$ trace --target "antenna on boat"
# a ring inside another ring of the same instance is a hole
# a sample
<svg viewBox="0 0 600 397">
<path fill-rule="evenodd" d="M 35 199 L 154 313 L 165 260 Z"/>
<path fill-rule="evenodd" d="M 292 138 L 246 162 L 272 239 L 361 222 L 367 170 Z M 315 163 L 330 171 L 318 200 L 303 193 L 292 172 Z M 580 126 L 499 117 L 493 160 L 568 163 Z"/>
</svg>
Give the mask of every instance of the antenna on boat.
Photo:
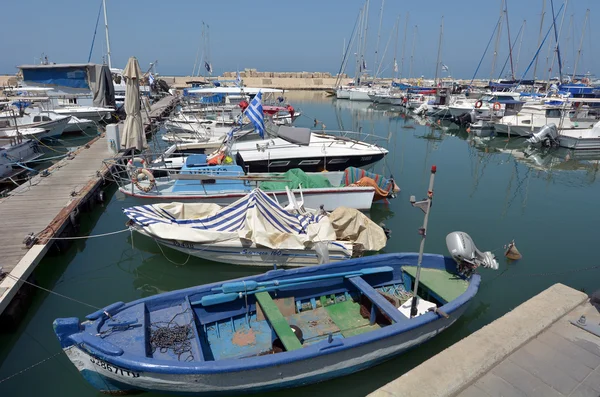
<svg viewBox="0 0 600 397">
<path fill-rule="evenodd" d="M 417 294 L 419 285 L 420 274 L 423 255 L 429 214 L 431 208 L 433 196 L 433 190 L 435 174 L 437 170 L 436 166 L 432 164 L 429 186 L 426 199 L 417 202 L 414 195 L 410 197 L 410 202 L 413 206 L 421 209 L 425 213 L 423 225 L 419 230 L 419 233 L 422 237 L 417 264 L 417 268 L 414 285 L 413 296 L 411 307 L 410 316 L 411 318 L 417 315 L 417 304 L 418 298 Z"/>
</svg>

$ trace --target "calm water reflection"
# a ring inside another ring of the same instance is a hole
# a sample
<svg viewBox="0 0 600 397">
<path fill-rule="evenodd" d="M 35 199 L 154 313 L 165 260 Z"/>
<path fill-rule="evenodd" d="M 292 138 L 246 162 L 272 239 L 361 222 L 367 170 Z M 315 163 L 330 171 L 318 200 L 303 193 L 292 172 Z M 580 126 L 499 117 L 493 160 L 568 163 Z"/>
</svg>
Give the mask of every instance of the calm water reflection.
<svg viewBox="0 0 600 397">
<path fill-rule="evenodd" d="M 385 252 L 416 251 L 419 243 L 417 228 L 422 224 L 422 214 L 407 203 L 410 195 L 425 196 L 430 166 L 436 163 L 438 171 L 426 251 L 446 254 L 444 235 L 455 230 L 467 231 L 481 249 L 494 250 L 500 257 L 500 271 L 482 270 L 483 281 L 480 292 L 463 318 L 434 340 L 394 360 L 367 371 L 329 382 L 285 392 L 291 396 L 343 394 L 347 396 L 361 396 L 391 380 L 453 343 L 492 321 L 552 284 L 559 282 L 590 292 L 598 287 L 600 270 L 576 271 L 597 263 L 596 236 L 600 184 L 597 180 L 600 154 L 552 150 L 530 150 L 522 139 L 480 139 L 449 123 L 412 118 L 397 110 L 363 103 L 331 100 L 319 92 L 288 93 L 288 100 L 303 113 L 296 124 L 304 126 L 326 125 L 327 129 L 352 130 L 362 139 L 377 142 L 391 150 L 386 158 L 371 168 L 375 171 L 394 176 L 402 190 L 398 197 L 387 204 L 377 203 L 369 213 L 376 222 L 383 222 L 393 231 Z M 96 306 L 104 306 L 115 301 L 126 301 L 184 287 L 257 273 L 255 269 L 201 261 L 167 249 L 161 250 L 154 242 L 138 235 L 118 234 L 104 238 L 77 242 L 68 251 L 44 259 L 35 274 L 37 281 L 45 287 Z M 51 324 L 56 317 L 83 316 L 92 310 L 85 306 L 39 291 L 18 332 L 0 335 L 0 380 L 60 351 Z M 98 394 L 85 383 L 63 354 L 0 384 L 1 396 L 93 396 Z M 112 191 L 106 196 L 111 199 L 102 207 L 82 216 L 82 233 L 98 234 L 122 229 L 125 221 L 121 208 L 141 203 Z M 520 262 L 508 263 L 502 256 L 502 247 L 513 238 L 524 257 Z"/>
</svg>

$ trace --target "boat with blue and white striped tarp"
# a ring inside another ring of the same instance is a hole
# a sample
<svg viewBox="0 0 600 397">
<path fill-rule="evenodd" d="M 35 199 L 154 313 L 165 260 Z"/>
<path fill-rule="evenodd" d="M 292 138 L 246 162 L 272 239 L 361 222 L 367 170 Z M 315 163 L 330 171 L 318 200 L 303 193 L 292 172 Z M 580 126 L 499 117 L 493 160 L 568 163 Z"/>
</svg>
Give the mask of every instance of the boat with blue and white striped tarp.
<svg viewBox="0 0 600 397">
<path fill-rule="evenodd" d="M 259 392 L 294 387 L 327 380 L 360 371 L 392 358 L 431 339 L 459 319 L 477 293 L 482 277 L 472 271 L 479 266 L 498 268 L 495 260 L 475 257 L 479 253 L 466 233 L 454 232 L 445 239 L 453 258 L 425 253 L 421 261 L 417 253 L 401 253 L 372 256 L 307 268 L 270 271 L 264 274 L 164 293 L 127 303 L 117 302 L 88 315 L 83 323 L 76 318 L 55 319 L 53 326 L 64 352 L 85 379 L 96 389 L 115 395 L 145 391 L 193 395 L 228 395 Z M 415 314 L 411 313 L 416 276 L 420 280 Z"/>
<path fill-rule="evenodd" d="M 166 246 L 194 256 L 215 261 L 242 265 L 265 266 L 307 266 L 330 261 L 338 261 L 361 255 L 365 251 L 378 251 L 385 247 L 387 239 L 384 230 L 359 211 L 347 208 L 338 208 L 330 214 L 323 211 L 316 213 L 306 211 L 302 203 L 297 201 L 293 194 L 288 190 L 290 206 L 284 208 L 275 200 L 259 189 L 255 189 L 244 197 L 225 207 L 214 204 L 192 203 L 166 203 L 131 207 L 123 210 L 132 228 Z"/>
</svg>

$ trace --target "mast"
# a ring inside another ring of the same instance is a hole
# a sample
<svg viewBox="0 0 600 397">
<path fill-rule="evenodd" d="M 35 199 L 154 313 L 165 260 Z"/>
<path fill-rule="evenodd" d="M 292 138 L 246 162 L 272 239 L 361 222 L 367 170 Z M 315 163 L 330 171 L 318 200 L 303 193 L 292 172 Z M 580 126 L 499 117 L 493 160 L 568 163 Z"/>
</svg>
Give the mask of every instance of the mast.
<svg viewBox="0 0 600 397">
<path fill-rule="evenodd" d="M 385 0 L 382 0 L 380 11 L 380 16 L 378 30 L 377 35 L 377 39 L 375 53 L 375 57 L 373 67 L 373 69 L 378 71 L 379 70 L 378 65 L 378 59 L 380 40 L 380 35 L 382 22 L 384 6 Z"/>
<path fill-rule="evenodd" d="M 543 0 L 542 11 L 540 25 L 538 40 L 538 46 L 539 48 L 542 39 L 543 27 L 543 25 L 545 13 L 546 0 Z M 536 57 L 535 62 L 535 64 L 533 74 L 533 78 L 535 84 L 536 75 L 537 71 L 538 57 Z M 533 87 L 532 85 L 532 89 L 533 91 Z"/>
<path fill-rule="evenodd" d="M 361 64 L 360 57 L 362 45 L 362 36 L 363 32 L 362 28 L 364 23 L 364 14 L 366 3 L 365 1 L 365 6 L 362 7 L 359 14 L 358 30 L 357 51 L 356 53 L 355 76 L 354 80 L 355 84 L 358 82 L 358 78 L 360 74 Z"/>
<path fill-rule="evenodd" d="M 196 77 L 200 77 L 202 69 L 203 69 L 205 56 L 205 35 L 206 33 L 205 28 L 206 26 L 203 20 L 202 22 L 201 45 L 200 43 L 198 47 L 202 46 L 202 53 L 198 67 Z"/>
<path fill-rule="evenodd" d="M 409 13 L 407 12 L 406 16 L 406 20 L 405 24 L 402 51 L 401 60 L 400 74 L 399 76 L 401 80 L 403 72 L 404 64 L 404 59 L 406 43 L 407 35 L 407 31 L 409 19 Z"/>
<path fill-rule="evenodd" d="M 434 84 L 437 88 L 438 82 L 438 76 L 440 63 L 441 51 L 442 44 L 443 30 L 443 25 L 444 18 L 442 15 L 440 29 L 440 33 L 438 45 L 438 51 L 436 64 L 435 73 Z"/>
<path fill-rule="evenodd" d="M 393 79 L 397 78 L 398 73 L 397 56 L 398 44 L 399 28 L 400 14 L 399 14 L 396 21 L 396 29 L 395 48 L 394 52 L 393 69 Z"/>
<path fill-rule="evenodd" d="M 418 26 L 416 25 L 415 24 L 414 29 L 412 44 L 412 49 L 410 59 L 409 75 L 409 79 L 413 78 L 412 77 L 412 73 L 413 65 L 414 54 L 416 38 L 417 30 Z"/>
<path fill-rule="evenodd" d="M 517 52 L 516 65 L 515 63 L 514 73 L 516 74 L 518 70 L 519 62 L 520 58 L 520 54 L 522 45 L 523 38 L 525 34 L 526 22 L 526 20 L 524 20 L 520 30 L 521 34 L 520 38 L 519 47 Z M 513 75 L 513 79 L 514 81 L 514 77 Z"/>
<path fill-rule="evenodd" d="M 105 25 L 106 44 L 107 46 L 107 60 L 109 68 L 109 69 L 112 68 L 111 59 L 110 43 L 109 36 L 109 32 L 107 16 L 106 4 L 106 0 L 103 0 L 104 21 Z"/>
<path fill-rule="evenodd" d="M 509 50 L 509 55 L 511 70 L 511 78 L 514 82 L 515 78 L 515 74 L 513 60 L 512 47 L 511 42 L 510 29 L 508 13 L 507 6 L 508 0 L 505 0 L 505 15 L 506 19 L 507 31 Z"/>
<path fill-rule="evenodd" d="M 495 70 L 497 59 L 498 52 L 499 48 L 499 44 L 501 33 L 502 24 L 504 9 L 504 0 L 501 0 L 500 16 L 497 27 L 496 38 L 494 53 L 491 69 L 490 78 L 489 80 L 492 81 Z M 510 47 L 510 42 L 509 45 Z"/>
<path fill-rule="evenodd" d="M 561 24 L 558 33 L 556 27 L 556 21 L 553 22 L 554 30 L 556 47 L 555 48 L 555 52 L 553 56 L 552 65 L 553 66 L 555 57 L 559 58 L 558 59 L 559 75 L 559 84 L 562 84 L 562 63 L 560 53 L 559 43 L 560 35 L 564 21 L 564 17 L 566 14 L 566 9 L 568 1 L 569 0 L 565 0 L 564 7 L 565 5 L 565 13 L 563 13 L 561 20 Z M 556 17 L 554 13 L 553 0 L 551 0 L 551 6 L 553 18 L 554 20 Z"/>
<path fill-rule="evenodd" d="M 590 11 L 591 10 L 587 9 L 583 26 L 580 42 L 574 66 L 572 79 L 574 80 L 576 75 L 576 71 L 581 53 L 583 42 L 586 26 L 589 16 Z"/>
<path fill-rule="evenodd" d="M 366 0 L 366 6 L 364 22 L 364 33 L 362 47 L 361 61 L 361 66 L 364 72 L 366 73 L 366 63 L 365 56 L 367 40 L 368 32 L 368 20 L 369 8 L 370 0 Z"/>
</svg>

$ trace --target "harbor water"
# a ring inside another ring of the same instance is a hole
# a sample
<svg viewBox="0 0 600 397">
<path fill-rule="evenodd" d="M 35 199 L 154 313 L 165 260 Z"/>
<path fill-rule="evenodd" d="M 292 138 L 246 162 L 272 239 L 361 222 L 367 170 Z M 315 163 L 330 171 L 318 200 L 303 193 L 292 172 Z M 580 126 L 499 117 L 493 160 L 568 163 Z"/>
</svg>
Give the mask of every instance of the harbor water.
<svg viewBox="0 0 600 397">
<path fill-rule="evenodd" d="M 599 287 L 600 269 L 595 243 L 600 185 L 598 178 L 600 153 L 577 153 L 556 149 L 530 150 L 523 139 L 499 137 L 484 141 L 454 125 L 412 118 L 401 111 L 369 104 L 332 99 L 319 92 L 290 93 L 287 98 L 302 114 L 295 124 L 319 129 L 356 131 L 350 137 L 377 143 L 389 150 L 389 156 L 372 167 L 373 171 L 393 177 L 402 190 L 394 200 L 374 204 L 368 215 L 377 223 L 384 223 L 392 232 L 384 252 L 418 252 L 423 213 L 409 204 L 409 197 L 414 194 L 418 200 L 426 196 L 431 166 L 437 165 L 433 206 L 430 215 L 425 252 L 447 254 L 444 237 L 453 230 L 470 233 L 480 250 L 493 251 L 499 259 L 500 270 L 481 270 L 483 280 L 479 291 L 466 314 L 450 328 L 429 342 L 397 358 L 369 370 L 324 383 L 286 391 L 287 396 L 326 396 L 330 395 L 363 396 L 395 378 L 464 337 L 472 333 L 558 281 L 589 294 Z M 76 240 L 68 249 L 45 257 L 34 273 L 35 283 L 57 294 L 37 289 L 23 321 L 15 331 L 0 333 L 0 396 L 51 396 L 74 397 L 99 395 L 84 380 L 62 352 L 52 329 L 52 321 L 58 317 L 82 317 L 115 301 L 127 301 L 185 287 L 255 274 L 265 270 L 203 261 L 157 245 L 153 240 L 127 232 L 122 208 L 143 203 L 120 193 L 112 186 L 106 188 L 104 204 L 80 216 L 80 235 L 99 236 L 83 240 Z M 513 238 L 524 258 L 512 263 L 504 257 L 504 248 Z"/>
</svg>

